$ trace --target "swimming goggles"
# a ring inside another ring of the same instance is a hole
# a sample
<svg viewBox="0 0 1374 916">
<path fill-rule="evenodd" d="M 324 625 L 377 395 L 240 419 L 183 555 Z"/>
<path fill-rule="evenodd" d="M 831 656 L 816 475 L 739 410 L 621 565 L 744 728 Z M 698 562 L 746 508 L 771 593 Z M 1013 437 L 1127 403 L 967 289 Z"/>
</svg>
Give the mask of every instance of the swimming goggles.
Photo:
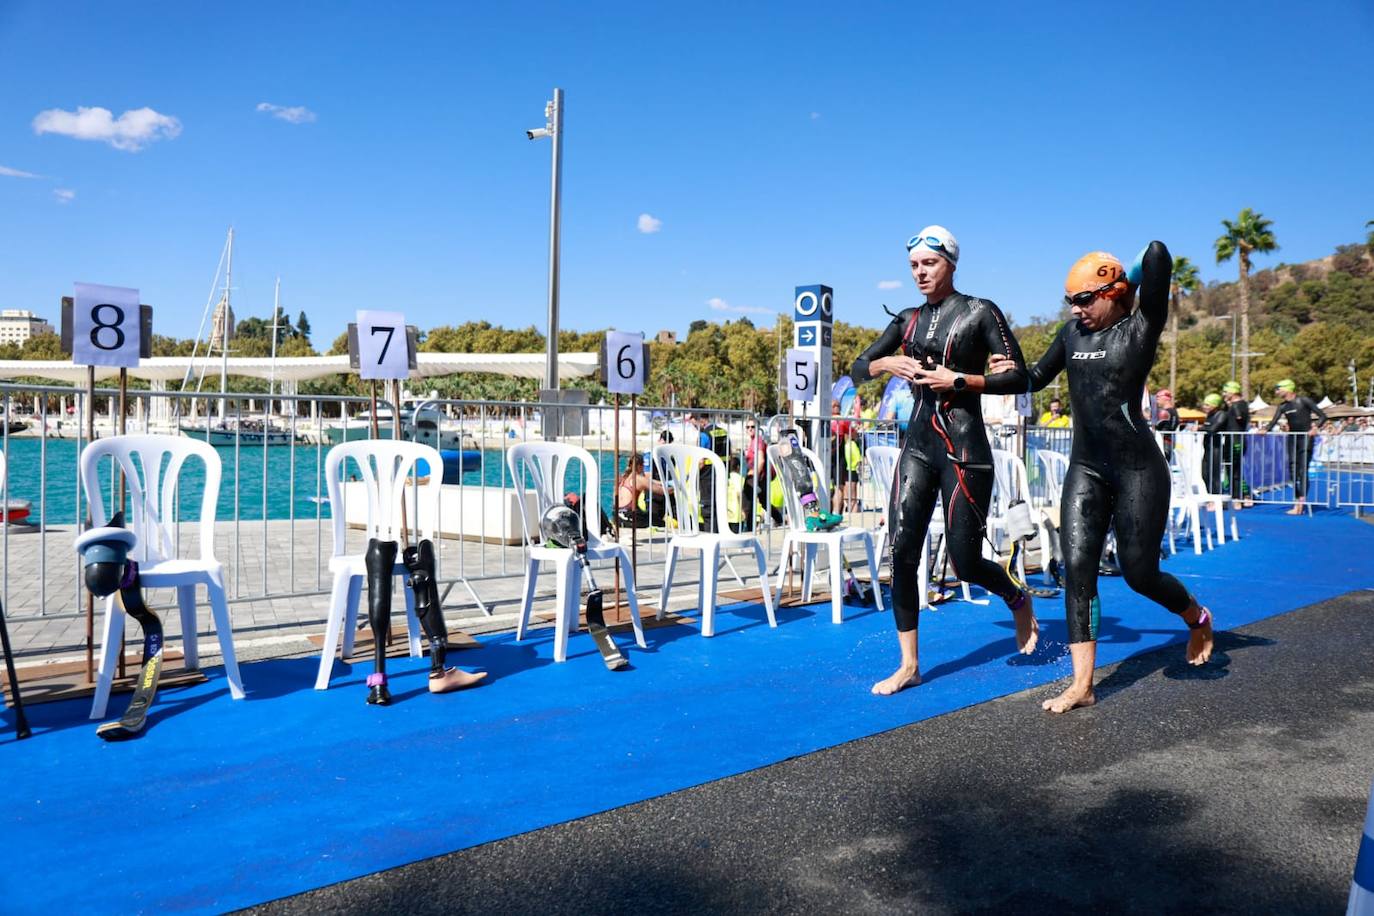
<svg viewBox="0 0 1374 916">
<path fill-rule="evenodd" d="M 1094 299 L 1107 293 L 1118 283 L 1127 282 L 1124 275 L 1094 290 L 1086 290 L 1070 295 L 1065 295 L 1064 299 L 1065 305 L 1082 307 L 1091 303 Z"/>
<path fill-rule="evenodd" d="M 935 251 L 948 256 L 952 256 L 952 252 L 948 251 L 945 247 L 942 240 L 935 236 L 926 236 L 914 235 L 907 240 L 906 249 L 909 252 L 924 241 L 928 245 Z"/>
</svg>

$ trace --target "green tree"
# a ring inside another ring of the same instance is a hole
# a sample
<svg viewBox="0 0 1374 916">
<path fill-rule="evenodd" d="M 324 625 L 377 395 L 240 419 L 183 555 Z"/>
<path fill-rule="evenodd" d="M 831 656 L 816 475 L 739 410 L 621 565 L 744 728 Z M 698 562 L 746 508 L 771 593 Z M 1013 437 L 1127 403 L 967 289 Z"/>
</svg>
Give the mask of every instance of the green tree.
<svg viewBox="0 0 1374 916">
<path fill-rule="evenodd" d="M 1365 228 L 1369 230 L 1366 241 L 1366 245 L 1372 255 L 1374 252 L 1374 220 L 1370 220 L 1365 223 Z"/>
<path fill-rule="evenodd" d="M 298 316 L 295 328 L 295 333 L 309 344 L 311 331 L 311 326 L 305 312 L 301 311 Z"/>
<path fill-rule="evenodd" d="M 1275 237 L 1271 230 L 1272 223 L 1250 208 L 1242 208 L 1237 221 L 1221 220 L 1226 231 L 1214 244 L 1217 263 L 1223 263 L 1234 256 L 1238 258 L 1239 281 L 1239 316 L 1241 328 L 1241 389 L 1246 398 L 1250 398 L 1249 373 L 1250 341 L 1249 337 L 1250 275 L 1252 253 L 1266 253 L 1279 249 Z"/>
<path fill-rule="evenodd" d="M 1173 262 L 1171 285 L 1172 302 L 1170 312 L 1170 365 L 1169 384 L 1171 392 L 1177 386 L 1178 322 L 1182 295 L 1190 295 L 1197 290 L 1200 284 L 1197 267 L 1185 256 L 1178 256 Z"/>
</svg>

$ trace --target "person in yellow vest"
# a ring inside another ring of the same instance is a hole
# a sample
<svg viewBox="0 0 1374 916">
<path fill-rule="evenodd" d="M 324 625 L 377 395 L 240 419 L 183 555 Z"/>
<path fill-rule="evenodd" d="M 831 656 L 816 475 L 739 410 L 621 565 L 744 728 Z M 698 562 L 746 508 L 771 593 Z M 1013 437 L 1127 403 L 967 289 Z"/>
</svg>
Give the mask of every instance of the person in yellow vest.
<svg viewBox="0 0 1374 916">
<path fill-rule="evenodd" d="M 1062 401 L 1058 398 L 1053 398 L 1049 404 L 1049 409 L 1042 414 L 1037 424 L 1042 427 L 1059 428 L 1068 428 L 1072 425 L 1070 417 L 1064 413 Z"/>
</svg>

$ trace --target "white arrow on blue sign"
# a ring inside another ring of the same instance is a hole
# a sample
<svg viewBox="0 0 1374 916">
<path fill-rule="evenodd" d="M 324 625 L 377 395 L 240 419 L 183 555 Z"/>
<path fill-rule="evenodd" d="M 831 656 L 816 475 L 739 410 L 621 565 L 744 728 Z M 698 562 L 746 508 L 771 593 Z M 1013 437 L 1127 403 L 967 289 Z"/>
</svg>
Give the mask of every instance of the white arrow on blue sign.
<svg viewBox="0 0 1374 916">
<path fill-rule="evenodd" d="M 798 343 L 804 346 L 816 344 L 816 327 L 800 327 L 798 330 Z"/>
</svg>

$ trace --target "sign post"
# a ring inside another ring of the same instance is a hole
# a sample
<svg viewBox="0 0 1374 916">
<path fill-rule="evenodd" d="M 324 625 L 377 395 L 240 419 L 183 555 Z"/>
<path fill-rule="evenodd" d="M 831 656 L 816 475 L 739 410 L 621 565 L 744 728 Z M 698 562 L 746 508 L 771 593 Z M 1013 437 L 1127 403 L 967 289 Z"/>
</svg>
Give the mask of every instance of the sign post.
<svg viewBox="0 0 1374 916">
<path fill-rule="evenodd" d="M 829 452 L 826 441 L 830 433 L 830 425 L 827 421 L 831 413 L 832 362 L 833 291 L 829 286 L 817 285 L 795 287 L 794 310 L 794 349 L 808 351 L 813 358 L 815 365 L 814 384 L 806 398 L 800 398 L 795 395 L 790 380 L 787 386 L 794 416 L 804 416 L 808 414 L 816 420 L 811 439 L 812 446 L 828 470 Z"/>
<path fill-rule="evenodd" d="M 128 368 L 137 368 L 141 357 L 151 356 L 152 308 L 140 303 L 139 289 L 76 282 L 73 297 L 63 297 L 61 304 L 61 344 L 64 352 L 71 353 L 74 364 L 87 366 L 86 390 L 87 410 L 86 420 L 87 442 L 94 442 L 94 391 L 96 366 L 117 367 L 119 371 L 119 389 L 117 435 L 125 435 Z M 88 590 L 86 605 L 86 683 L 94 683 L 93 635 L 94 617 L 93 596 Z M 124 507 L 126 483 L 121 469 L 119 476 L 118 494 L 121 511 Z M 118 658 L 119 674 L 123 676 L 125 659 L 122 643 Z"/>
<path fill-rule="evenodd" d="M 621 396 L 628 393 L 631 398 L 631 448 L 638 459 L 634 417 L 637 396 L 643 392 L 648 373 L 649 351 L 642 332 L 626 332 L 607 330 L 600 361 L 601 381 L 613 395 L 614 412 L 613 461 L 612 474 L 618 475 L 621 464 L 620 433 L 620 416 Z M 617 563 L 614 574 L 614 605 L 617 623 L 621 622 L 620 571 Z M 637 529 L 631 525 L 631 567 L 637 571 Z M 615 514 L 615 505 L 617 488 L 613 487 L 612 522 L 619 537 L 619 521 Z M 593 497 L 590 493 L 587 497 L 599 499 L 599 493 Z"/>
</svg>

